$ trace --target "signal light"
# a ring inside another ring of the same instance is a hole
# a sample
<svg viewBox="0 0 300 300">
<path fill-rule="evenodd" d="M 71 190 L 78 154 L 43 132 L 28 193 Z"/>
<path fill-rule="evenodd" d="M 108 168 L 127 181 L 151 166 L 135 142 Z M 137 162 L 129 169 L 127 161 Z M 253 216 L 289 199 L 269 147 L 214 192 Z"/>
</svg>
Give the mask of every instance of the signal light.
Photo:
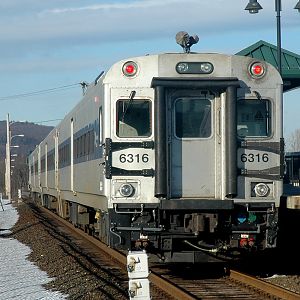
<svg viewBox="0 0 300 300">
<path fill-rule="evenodd" d="M 251 64 L 249 69 L 250 71 L 251 76 L 254 78 L 258 78 L 262 77 L 265 73 L 265 69 L 264 64 L 259 62 L 256 62 Z"/>
<path fill-rule="evenodd" d="M 252 71 L 254 74 L 259 76 L 260 75 L 263 73 L 263 69 L 261 65 L 255 65 L 252 67 Z"/>
<path fill-rule="evenodd" d="M 248 242 L 249 247 L 253 247 L 255 244 L 255 239 L 254 238 L 250 238 Z"/>
<path fill-rule="evenodd" d="M 248 239 L 244 238 L 243 238 L 239 240 L 239 244 L 241 248 L 242 248 L 246 247 L 248 243 Z"/>
<path fill-rule="evenodd" d="M 129 61 L 127 62 L 123 65 L 122 70 L 123 74 L 128 77 L 132 77 L 136 75 L 138 70 L 138 67 L 136 63 L 132 61 Z"/>
</svg>

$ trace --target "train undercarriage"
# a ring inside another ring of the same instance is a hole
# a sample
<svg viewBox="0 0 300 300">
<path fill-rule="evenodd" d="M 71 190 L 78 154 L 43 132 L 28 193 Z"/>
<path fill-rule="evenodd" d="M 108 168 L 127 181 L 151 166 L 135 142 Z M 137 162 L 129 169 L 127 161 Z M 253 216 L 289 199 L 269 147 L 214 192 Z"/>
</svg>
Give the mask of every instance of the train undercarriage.
<svg viewBox="0 0 300 300">
<path fill-rule="evenodd" d="M 234 204 L 233 209 L 225 210 L 203 211 L 195 210 L 180 210 L 153 208 L 144 208 L 142 212 L 129 215 L 124 214 L 120 215 L 120 210 L 111 210 L 110 213 L 112 237 L 111 243 L 125 249 L 131 248 L 136 249 L 146 248 L 148 252 L 156 253 L 162 261 L 169 262 L 195 262 L 202 257 L 204 253 L 217 257 L 221 255 L 231 257 L 239 256 L 251 252 L 255 252 L 270 248 L 276 247 L 278 226 L 278 215 L 273 206 L 262 203 L 257 203 L 255 207 L 241 204 Z M 126 209 L 121 212 L 124 213 Z"/>
<path fill-rule="evenodd" d="M 61 216 L 112 247 L 123 250 L 137 250 L 144 249 L 155 256 L 159 262 L 171 263 L 176 262 L 188 262 L 192 263 L 204 261 L 214 261 L 219 258 L 237 258 L 245 254 L 254 253 L 276 247 L 278 227 L 278 212 L 272 203 L 238 204 L 226 205 L 221 209 L 204 209 L 185 209 L 179 203 L 171 204 L 172 201 L 187 201 L 185 200 L 173 200 L 169 203 L 155 204 L 119 204 L 105 212 L 100 211 L 64 200 L 59 201 L 54 197 L 47 195 L 40 196 L 35 193 L 35 198 L 44 206 L 56 212 Z M 183 209 L 176 209 L 177 204 Z"/>
</svg>

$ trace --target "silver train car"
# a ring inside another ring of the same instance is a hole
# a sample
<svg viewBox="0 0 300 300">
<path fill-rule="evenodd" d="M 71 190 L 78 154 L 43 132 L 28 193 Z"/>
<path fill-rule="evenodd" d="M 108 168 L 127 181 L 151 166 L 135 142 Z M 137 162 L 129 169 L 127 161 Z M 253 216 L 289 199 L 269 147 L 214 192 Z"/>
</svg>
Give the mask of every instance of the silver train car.
<svg viewBox="0 0 300 300">
<path fill-rule="evenodd" d="M 28 157 L 30 190 L 43 206 L 56 211 L 59 215 L 92 234 L 110 246 L 119 249 L 145 249 L 149 252 L 157 254 L 160 260 L 167 262 L 197 262 L 204 252 L 226 254 L 237 250 L 241 252 L 258 251 L 276 247 L 278 227 L 278 212 L 282 190 L 284 142 L 282 136 L 282 80 L 277 70 L 271 64 L 248 57 L 206 53 L 170 53 L 130 58 L 118 62 L 89 85 L 82 100 L 36 148 Z"/>
</svg>

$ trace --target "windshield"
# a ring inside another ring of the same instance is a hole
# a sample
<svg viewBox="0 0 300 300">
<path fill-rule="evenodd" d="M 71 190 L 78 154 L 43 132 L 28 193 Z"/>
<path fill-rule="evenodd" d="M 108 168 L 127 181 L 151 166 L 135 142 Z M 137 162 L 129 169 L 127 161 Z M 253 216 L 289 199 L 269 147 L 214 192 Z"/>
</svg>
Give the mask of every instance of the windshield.
<svg viewBox="0 0 300 300">
<path fill-rule="evenodd" d="M 258 100 L 254 99 L 250 99 L 246 100 L 245 99 L 237 101 L 237 130 L 238 136 L 242 138 L 245 137 L 266 137 L 270 135 L 271 128 L 270 127 L 270 120 L 271 116 L 270 109 L 270 101 L 263 99 Z"/>
<path fill-rule="evenodd" d="M 117 105 L 117 137 L 150 137 L 152 129 L 151 126 L 151 101 L 142 99 L 135 100 L 132 99 L 128 100 L 118 100 Z"/>
</svg>

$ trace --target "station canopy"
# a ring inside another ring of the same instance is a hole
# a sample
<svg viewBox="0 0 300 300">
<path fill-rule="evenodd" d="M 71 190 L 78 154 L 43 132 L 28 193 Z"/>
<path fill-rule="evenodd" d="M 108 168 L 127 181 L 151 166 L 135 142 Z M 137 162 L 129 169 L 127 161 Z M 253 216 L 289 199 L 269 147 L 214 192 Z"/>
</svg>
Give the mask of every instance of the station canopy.
<svg viewBox="0 0 300 300">
<path fill-rule="evenodd" d="M 282 56 L 282 68 L 283 90 L 285 92 L 300 87 L 300 55 L 291 52 L 284 49 L 281 50 Z M 277 57 L 277 46 L 266 42 L 261 40 L 256 43 L 236 53 L 236 55 L 247 56 L 259 59 L 259 60 L 263 60 L 269 63 L 278 68 Z"/>
</svg>

